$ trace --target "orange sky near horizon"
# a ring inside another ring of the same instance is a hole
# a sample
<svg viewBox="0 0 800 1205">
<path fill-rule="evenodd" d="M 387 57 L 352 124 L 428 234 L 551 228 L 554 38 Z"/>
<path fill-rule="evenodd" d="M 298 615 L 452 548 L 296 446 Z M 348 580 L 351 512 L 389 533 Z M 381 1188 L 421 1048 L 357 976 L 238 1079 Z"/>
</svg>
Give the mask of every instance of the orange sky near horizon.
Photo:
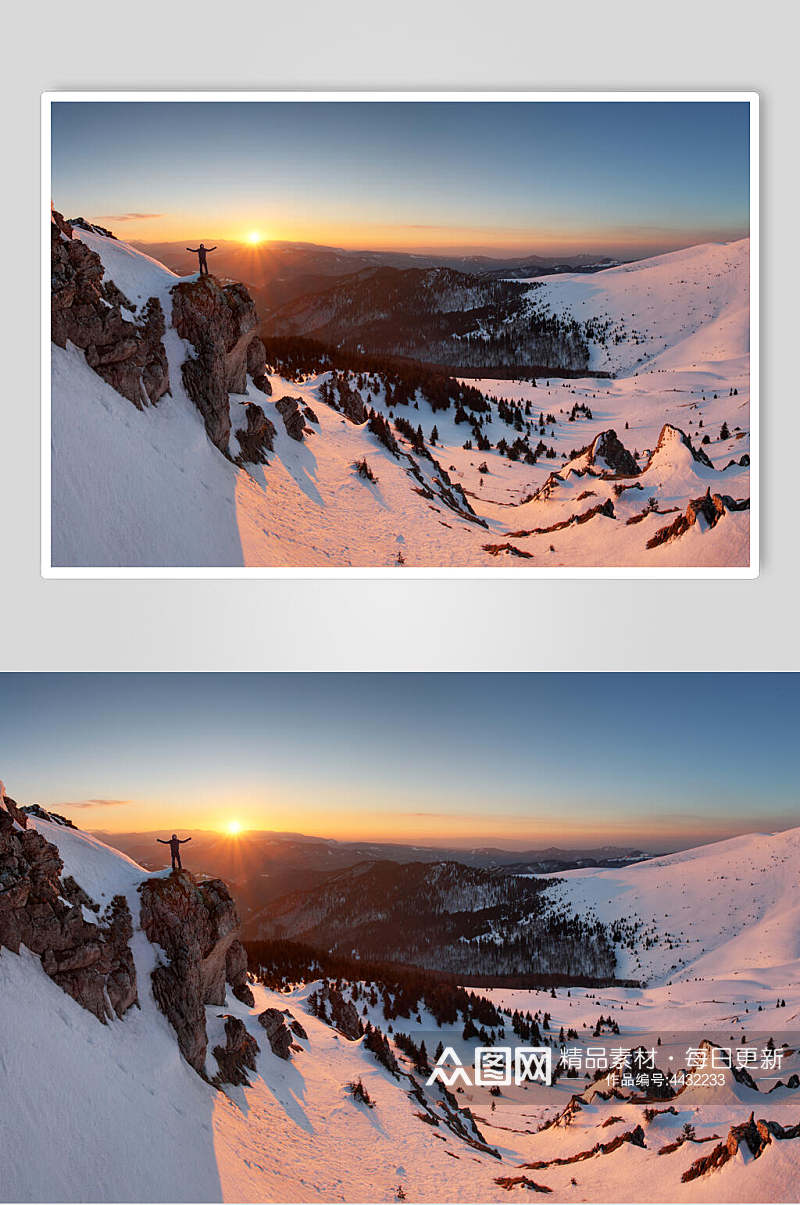
<svg viewBox="0 0 800 1205">
<path fill-rule="evenodd" d="M 234 826 L 241 837 L 255 831 L 294 833 L 343 841 L 393 843 L 467 848 L 486 845 L 512 849 L 545 848 L 551 846 L 583 848 L 611 845 L 639 847 L 642 843 L 642 822 L 601 812 L 589 824 L 585 814 L 563 816 L 544 824 L 541 819 L 500 812 L 458 815 L 432 811 L 391 811 L 383 816 L 372 808 L 331 808 L 296 799 L 264 801 L 246 797 L 211 801 L 136 800 L 57 802 L 43 804 L 63 813 L 81 828 L 114 833 L 204 830 L 229 834 Z M 688 817 L 681 825 L 680 844 L 685 847 L 752 830 L 752 822 L 728 823 L 722 831 L 718 825 L 709 824 L 707 817 Z M 649 822 L 647 848 L 670 847 L 676 843 L 675 816 L 666 816 Z"/>
<path fill-rule="evenodd" d="M 549 256 L 583 253 L 638 255 L 676 249 L 703 242 L 720 240 L 720 228 L 688 230 L 682 228 L 621 226 L 586 229 L 566 224 L 545 228 L 362 224 L 343 222 L 317 223 L 288 222 L 280 214 L 234 213 L 227 215 L 196 213 L 189 218 L 182 214 L 129 215 L 102 214 L 84 215 L 89 221 L 108 226 L 122 241 L 148 244 L 171 242 L 188 244 L 219 241 L 265 246 L 272 242 L 298 242 L 356 250 L 388 251 L 423 254 L 482 255 L 515 257 L 530 254 Z M 745 235 L 746 231 L 732 228 L 721 233 L 734 240 Z"/>
</svg>

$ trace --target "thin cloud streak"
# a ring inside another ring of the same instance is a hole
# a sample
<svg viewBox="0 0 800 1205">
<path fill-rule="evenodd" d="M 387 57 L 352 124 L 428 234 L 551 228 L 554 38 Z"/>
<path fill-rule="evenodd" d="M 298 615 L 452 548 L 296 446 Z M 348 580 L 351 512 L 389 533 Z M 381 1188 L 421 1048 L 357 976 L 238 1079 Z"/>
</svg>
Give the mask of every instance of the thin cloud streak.
<svg viewBox="0 0 800 1205">
<path fill-rule="evenodd" d="M 129 213 L 100 215 L 99 220 L 122 222 L 155 219 L 165 216 L 163 213 L 138 213 L 133 212 Z"/>
<path fill-rule="evenodd" d="M 115 807 L 130 805 L 133 801 L 126 799 L 113 799 L 100 798 L 78 801 L 67 801 L 52 805 L 53 807 L 74 808 Z"/>
</svg>

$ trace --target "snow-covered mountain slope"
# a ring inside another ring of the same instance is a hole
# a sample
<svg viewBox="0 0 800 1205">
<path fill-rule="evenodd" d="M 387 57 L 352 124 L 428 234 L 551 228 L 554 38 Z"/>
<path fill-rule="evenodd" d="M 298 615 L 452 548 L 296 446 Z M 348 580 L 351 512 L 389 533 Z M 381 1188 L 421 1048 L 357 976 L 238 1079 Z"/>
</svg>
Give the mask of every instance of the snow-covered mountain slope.
<svg viewBox="0 0 800 1205">
<path fill-rule="evenodd" d="M 568 311 L 583 323 L 590 319 L 604 328 L 604 341 L 590 340 L 590 368 L 626 376 L 643 370 L 707 370 L 712 376 L 723 365 L 738 361 L 744 369 L 749 351 L 749 238 L 733 242 L 705 244 L 608 269 L 594 275 L 570 274 L 541 278 L 531 296 L 557 313 Z"/>
<path fill-rule="evenodd" d="M 37 955 L 0 949 L 0 1137 L 5 1154 L 0 1201 L 273 1201 L 393 1199 L 397 1185 L 413 1176 L 428 1200 L 446 1200 L 451 1194 L 454 1152 L 475 1153 L 453 1134 L 443 1141 L 416 1116 L 419 1107 L 359 1042 L 351 1042 L 303 1010 L 308 988 L 288 999 L 255 984 L 253 1008 L 228 995 L 223 1007 L 206 1007 L 209 1047 L 205 1073 L 211 1078 L 218 1070 L 212 1049 L 225 1038 L 222 1016 L 240 1017 L 261 1048 L 252 1085 L 219 1091 L 201 1078 L 180 1055 L 174 1032 L 156 1004 L 149 978 L 160 956 L 139 925 L 140 885 L 154 875 L 88 835 L 38 818 L 28 824 L 58 848 L 67 874 L 99 902 L 123 893 L 134 917 L 133 947 L 140 1000 L 123 1018 L 104 1025 L 46 976 Z M 285 1009 L 290 1004 L 309 1037 L 298 1040 L 290 1062 L 275 1055 L 257 1018 L 267 1007 Z M 354 1101 L 346 1086 L 361 1078 L 376 1102 L 374 1111 Z M 471 1199 L 467 1181 L 457 1199 Z M 486 1155 L 487 1165 L 494 1169 L 498 1160 Z"/>
<path fill-rule="evenodd" d="M 461 1110 L 469 1108 L 483 1141 L 470 1143 L 447 1123 L 444 1099 L 435 1087 L 414 1095 L 413 1064 L 396 1046 L 399 1079 L 378 1063 L 361 1038 L 352 1040 L 313 1012 L 310 996 L 321 984 L 308 982 L 281 993 L 252 982 L 253 1006 L 227 994 L 224 1004 L 205 1008 L 210 1047 L 205 1070 L 210 1078 L 219 1070 L 212 1048 L 223 1041 L 225 1017 L 238 1019 L 260 1047 L 248 1085 L 213 1087 L 180 1056 L 175 1034 L 153 997 L 150 974 L 162 954 L 141 929 L 139 887 L 151 874 L 93 837 L 32 816 L 27 823 L 57 847 L 65 869 L 98 903 L 122 893 L 132 911 L 139 1006 L 105 1025 L 57 986 L 29 950 L 0 950 L 0 1150 L 4 1151 L 1 1201 L 391 1201 L 403 1198 L 421 1201 L 502 1201 L 529 1190 L 522 1176 L 563 1201 L 792 1201 L 800 1171 L 800 1138 L 792 1137 L 798 1118 L 796 1031 L 800 991 L 797 959 L 772 970 L 786 985 L 782 1009 L 754 981 L 764 968 L 737 984 L 750 1000 L 733 1008 L 728 980 L 687 978 L 672 988 L 632 989 L 485 990 L 500 1007 L 534 1012 L 552 1041 L 562 1026 L 577 1033 L 568 1046 L 633 1045 L 659 1037 L 658 1065 L 666 1067 L 705 1036 L 773 1035 L 784 1059 L 779 1070 L 752 1069 L 757 1088 L 730 1079 L 725 1085 L 693 1085 L 661 1101 L 624 1087 L 614 1095 L 580 1077 L 563 1076 L 552 1088 L 534 1084 L 505 1087 L 495 1096 L 486 1088 L 466 1087 L 452 1098 Z M 746 899 L 757 876 L 762 887 L 777 874 L 788 888 L 798 831 L 779 838 L 755 836 L 660 860 L 665 877 L 648 898 L 669 914 L 682 902 L 685 883 L 697 883 L 713 868 L 719 877 L 745 873 L 734 894 Z M 439 1027 L 425 1005 L 412 1016 L 395 1017 L 394 1026 L 418 1042 L 450 1044 L 469 1065 L 477 1039 L 462 1036 L 463 1019 Z M 257 1016 L 268 1007 L 301 1021 L 288 1060 L 275 1055 Z M 792 903 L 777 909 L 772 937 L 754 924 L 766 959 L 792 953 L 777 928 L 793 925 Z M 736 1128 L 753 1112 L 773 1126 L 756 1159 Z M 356 997 L 362 1019 L 388 1030 L 381 995 L 369 986 Z M 631 869 L 564 875 L 566 884 L 620 876 L 623 914 L 634 912 L 624 891 Z M 721 1146 L 733 1157 L 683 1182 L 695 1161 Z M 600 1013 L 618 1024 L 613 1038 L 591 1036 Z M 347 1086 L 361 1079 L 373 1107 L 355 1100 Z"/>
<path fill-rule="evenodd" d="M 149 298 L 157 298 L 164 316 L 170 392 L 140 411 L 91 368 L 83 352 L 71 344 L 52 347 L 52 562 L 54 567 L 351 566 L 403 567 L 744 566 L 749 560 L 749 483 L 748 242 L 698 247 L 586 276 L 546 277 L 531 290 L 532 304 L 589 325 L 592 362 L 617 376 L 564 381 L 474 380 L 489 408 L 460 415 L 457 405 L 434 409 L 423 388 L 399 405 L 384 373 L 349 373 L 350 389 L 361 379 L 361 399 L 389 424 L 399 449 L 389 450 L 364 421 L 353 422 L 327 400 L 332 373 L 317 370 L 297 380 L 273 371 L 268 378 L 272 393 L 265 397 L 248 375 L 242 394 L 230 394 L 232 433 L 225 455 L 210 441 L 202 416 L 186 392 L 181 369 L 196 351 L 172 326 L 174 288 L 197 278 L 178 278 L 161 264 L 117 240 L 76 226 L 73 236 L 100 257 L 106 276 L 140 311 Z M 581 450 L 612 429 L 634 456 L 631 479 L 609 481 L 607 469 L 566 467 Z M 235 432 L 257 405 L 276 431 L 266 464 L 245 464 Z M 700 473 L 695 458 L 680 465 L 649 460 L 666 423 L 686 434 L 711 462 Z M 277 403 L 286 396 L 311 409 L 301 440 L 290 437 Z M 395 425 L 400 419 L 421 431 L 421 446 Z M 355 466 L 365 459 L 377 481 L 360 474 Z M 554 471 L 559 474 L 555 489 L 545 488 Z M 707 506 L 692 509 L 708 493 Z"/>
<path fill-rule="evenodd" d="M 675 983 L 698 978 L 751 978 L 767 968 L 770 976 L 783 974 L 783 968 L 800 969 L 800 828 L 771 834 L 749 834 L 618 869 L 593 869 L 570 871 L 556 877 L 562 900 L 577 911 L 594 914 L 604 923 L 621 929 L 624 937 L 617 950 L 617 976 L 641 979 L 653 984 Z M 635 933 L 631 949 L 625 942 Z"/>
</svg>

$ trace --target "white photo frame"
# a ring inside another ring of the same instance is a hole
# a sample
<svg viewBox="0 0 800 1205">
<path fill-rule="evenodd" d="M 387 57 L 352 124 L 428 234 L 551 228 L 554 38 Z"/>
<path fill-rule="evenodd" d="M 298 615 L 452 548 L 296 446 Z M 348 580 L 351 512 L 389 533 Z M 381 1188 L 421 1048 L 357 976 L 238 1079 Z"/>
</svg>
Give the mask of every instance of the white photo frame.
<svg viewBox="0 0 800 1205">
<path fill-rule="evenodd" d="M 301 579 L 305 578 L 538 579 L 753 579 L 759 574 L 759 97 L 755 91 L 707 91 L 399 92 L 359 91 L 169 92 L 47 92 L 42 95 L 41 208 L 41 365 L 42 396 L 41 489 L 41 573 L 44 578 L 61 579 Z M 50 293 L 51 107 L 62 102 L 102 103 L 184 103 L 201 101 L 219 103 L 340 103 L 477 102 L 508 103 L 597 102 L 612 103 L 715 102 L 745 103 L 749 106 L 750 268 L 750 500 L 749 563 L 743 566 L 653 567 L 505 566 L 291 567 L 177 567 L 53 566 L 51 556 L 51 432 Z"/>
</svg>

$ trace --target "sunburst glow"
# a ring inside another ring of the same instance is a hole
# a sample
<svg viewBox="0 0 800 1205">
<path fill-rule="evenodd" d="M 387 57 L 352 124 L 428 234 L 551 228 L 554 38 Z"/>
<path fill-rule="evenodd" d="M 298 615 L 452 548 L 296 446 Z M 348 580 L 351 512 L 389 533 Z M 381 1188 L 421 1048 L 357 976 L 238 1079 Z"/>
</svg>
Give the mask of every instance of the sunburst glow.
<svg viewBox="0 0 800 1205">
<path fill-rule="evenodd" d="M 232 836 L 238 835 L 243 830 L 240 822 L 236 820 L 231 820 L 226 826 L 226 832 Z"/>
<path fill-rule="evenodd" d="M 246 240 L 250 245 L 257 245 L 263 241 L 263 236 L 260 231 L 254 230 L 247 233 Z"/>
</svg>

